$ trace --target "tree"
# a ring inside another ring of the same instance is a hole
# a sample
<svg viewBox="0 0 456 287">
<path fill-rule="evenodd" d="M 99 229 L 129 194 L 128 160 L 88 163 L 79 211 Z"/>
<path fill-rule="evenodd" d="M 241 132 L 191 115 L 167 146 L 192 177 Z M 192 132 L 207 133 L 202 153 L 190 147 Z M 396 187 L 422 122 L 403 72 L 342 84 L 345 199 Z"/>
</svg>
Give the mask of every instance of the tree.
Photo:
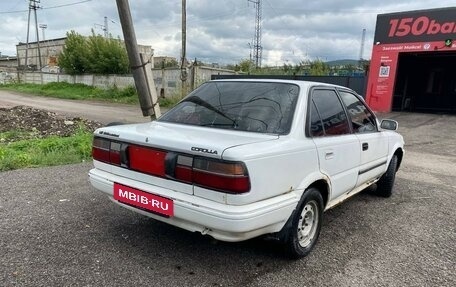
<svg viewBox="0 0 456 287">
<path fill-rule="evenodd" d="M 291 64 L 289 65 L 285 63 L 283 65 L 283 70 L 284 74 L 290 74 L 288 73 L 292 70 L 293 66 Z"/>
<path fill-rule="evenodd" d="M 317 60 L 311 61 L 308 62 L 309 68 L 309 72 L 311 76 L 319 76 L 328 75 L 330 71 L 330 68 L 328 64 L 318 59 Z"/>
<path fill-rule="evenodd" d="M 87 39 L 88 49 L 88 69 L 91 73 L 98 74 L 125 74 L 130 72 L 128 57 L 125 46 L 123 44 L 120 39 L 106 38 L 100 35 L 96 35 L 92 30 L 92 35 Z"/>
<path fill-rule="evenodd" d="M 240 61 L 238 65 L 240 69 L 240 71 L 245 72 L 250 72 L 252 69 L 254 65 L 253 66 L 253 61 L 248 59 L 243 59 L 245 60 Z"/>
<path fill-rule="evenodd" d="M 179 64 L 176 59 L 172 58 L 173 59 L 167 58 L 160 64 L 162 68 L 175 68 L 179 67 Z"/>
<path fill-rule="evenodd" d="M 357 69 L 357 67 L 352 64 L 347 64 L 346 66 L 345 64 L 345 69 L 347 70 L 349 75 L 353 75 L 354 73 Z"/>
<path fill-rule="evenodd" d="M 223 68 L 230 70 L 239 71 L 240 69 L 238 65 L 239 64 L 228 64 Z"/>
<path fill-rule="evenodd" d="M 361 66 L 365 74 L 367 75 L 368 72 L 370 67 L 370 60 L 361 60 L 360 62 L 360 66 Z"/>
<path fill-rule="evenodd" d="M 88 53 L 87 44 L 85 39 L 82 35 L 78 34 L 74 31 L 70 31 L 72 32 L 67 33 L 67 37 L 65 41 L 65 45 L 62 52 L 59 57 L 59 66 L 64 69 L 65 72 L 69 74 L 82 74 L 86 72 L 86 68 L 88 63 Z"/>
<path fill-rule="evenodd" d="M 128 57 L 125 46 L 120 39 L 105 38 L 100 35 L 96 35 L 93 31 L 91 36 L 87 38 L 73 31 L 67 34 L 67 38 L 65 41 L 65 46 L 59 58 L 59 64 L 67 74 L 82 74 L 86 73 L 105 74 L 125 74 L 130 72 Z"/>
</svg>

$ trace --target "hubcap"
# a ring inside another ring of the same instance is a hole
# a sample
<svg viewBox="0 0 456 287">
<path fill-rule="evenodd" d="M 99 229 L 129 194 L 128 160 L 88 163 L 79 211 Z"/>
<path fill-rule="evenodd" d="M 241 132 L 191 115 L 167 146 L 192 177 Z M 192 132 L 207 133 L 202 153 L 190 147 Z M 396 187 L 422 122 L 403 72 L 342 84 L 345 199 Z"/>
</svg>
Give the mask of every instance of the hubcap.
<svg viewBox="0 0 456 287">
<path fill-rule="evenodd" d="M 297 232 L 299 244 L 304 248 L 308 246 L 312 241 L 315 235 L 318 224 L 319 219 L 318 212 L 318 204 L 314 201 L 308 201 L 301 212 L 298 224 L 298 228 Z"/>
</svg>

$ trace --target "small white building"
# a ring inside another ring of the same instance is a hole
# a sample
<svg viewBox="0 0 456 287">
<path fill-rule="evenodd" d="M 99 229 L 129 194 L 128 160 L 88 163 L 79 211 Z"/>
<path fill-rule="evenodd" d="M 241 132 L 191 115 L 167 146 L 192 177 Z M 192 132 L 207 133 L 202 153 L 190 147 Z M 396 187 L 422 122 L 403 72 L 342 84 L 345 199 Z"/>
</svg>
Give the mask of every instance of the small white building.
<svg viewBox="0 0 456 287">
<path fill-rule="evenodd" d="M 66 37 L 65 38 L 61 38 L 41 41 L 37 42 L 29 42 L 27 52 L 27 44 L 21 42 L 16 45 L 18 64 L 18 68 L 24 68 L 26 64 L 26 53 L 27 55 L 27 65 L 33 69 L 40 69 L 47 66 L 52 67 L 58 66 L 58 57 L 62 51 L 65 43 Z M 41 67 L 40 64 L 39 55 L 38 50 L 41 54 Z"/>
</svg>

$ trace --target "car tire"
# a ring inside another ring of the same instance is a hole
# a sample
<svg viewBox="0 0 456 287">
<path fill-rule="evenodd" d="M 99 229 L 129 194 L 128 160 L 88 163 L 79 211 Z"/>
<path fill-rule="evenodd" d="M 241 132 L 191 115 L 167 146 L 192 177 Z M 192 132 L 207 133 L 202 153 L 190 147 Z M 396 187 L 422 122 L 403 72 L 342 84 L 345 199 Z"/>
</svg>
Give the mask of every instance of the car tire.
<svg viewBox="0 0 456 287">
<path fill-rule="evenodd" d="M 317 242 L 321 228 L 323 211 L 323 199 L 321 194 L 317 188 L 309 188 L 303 195 L 295 211 L 291 220 L 291 224 L 288 229 L 285 244 L 287 254 L 290 258 L 297 259 L 307 256 L 313 248 Z"/>
<path fill-rule="evenodd" d="M 392 194 L 395 178 L 396 173 L 397 169 L 398 159 L 396 155 L 393 155 L 393 156 L 390 162 L 387 170 L 379 180 L 377 183 L 377 188 L 375 192 L 378 196 L 385 197 L 390 197 Z"/>
</svg>

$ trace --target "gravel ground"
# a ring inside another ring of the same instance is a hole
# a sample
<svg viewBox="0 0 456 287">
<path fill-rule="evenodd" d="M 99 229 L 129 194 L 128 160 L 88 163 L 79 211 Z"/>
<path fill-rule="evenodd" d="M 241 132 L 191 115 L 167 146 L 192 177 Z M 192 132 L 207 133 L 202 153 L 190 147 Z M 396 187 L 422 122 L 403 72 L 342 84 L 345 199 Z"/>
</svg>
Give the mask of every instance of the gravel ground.
<svg viewBox="0 0 456 287">
<path fill-rule="evenodd" d="M 414 172 L 415 167 L 406 167 L 398 173 L 396 191 L 390 199 L 379 198 L 365 193 L 325 213 L 320 242 L 308 257 L 297 261 L 289 261 L 282 256 L 280 249 L 275 243 L 258 239 L 236 244 L 219 242 L 163 224 L 120 208 L 89 186 L 86 175 L 92 165 L 86 164 L 14 171 L 0 173 L 0 180 L 3 184 L 0 205 L 0 227 L 1 241 L 0 286 L 7 286 L 390 286 L 456 286 L 456 280 L 454 272 L 456 252 L 454 241 L 456 221 L 454 189 L 444 185 L 406 179 L 404 175 Z"/>
<path fill-rule="evenodd" d="M 57 114 L 57 113 L 47 111 L 25 106 L 17 106 L 10 108 L 0 108 L 0 133 L 10 131 L 22 131 L 26 133 L 15 133 L 16 137 L 4 138 L 0 138 L 0 143 L 20 140 L 29 138 L 44 137 L 53 135 L 60 136 L 69 136 L 73 134 L 82 127 L 89 131 L 93 131 L 102 125 L 101 123 L 94 121 L 83 119 L 79 117 L 69 117 Z"/>
<path fill-rule="evenodd" d="M 0 286 L 343 286 L 456 286 L 456 178 L 456 157 L 454 143 L 456 139 L 456 117 L 437 115 L 391 114 L 400 123 L 400 130 L 407 142 L 405 159 L 396 179 L 395 192 L 390 199 L 378 198 L 366 192 L 325 213 L 320 241 L 308 257 L 295 261 L 285 259 L 279 246 L 273 242 L 257 239 L 241 243 L 224 243 L 160 223 L 116 206 L 103 195 L 93 190 L 87 181 L 87 172 L 92 167 L 90 163 L 35 169 L 26 169 L 0 173 L 2 188 L 0 195 Z"/>
</svg>

